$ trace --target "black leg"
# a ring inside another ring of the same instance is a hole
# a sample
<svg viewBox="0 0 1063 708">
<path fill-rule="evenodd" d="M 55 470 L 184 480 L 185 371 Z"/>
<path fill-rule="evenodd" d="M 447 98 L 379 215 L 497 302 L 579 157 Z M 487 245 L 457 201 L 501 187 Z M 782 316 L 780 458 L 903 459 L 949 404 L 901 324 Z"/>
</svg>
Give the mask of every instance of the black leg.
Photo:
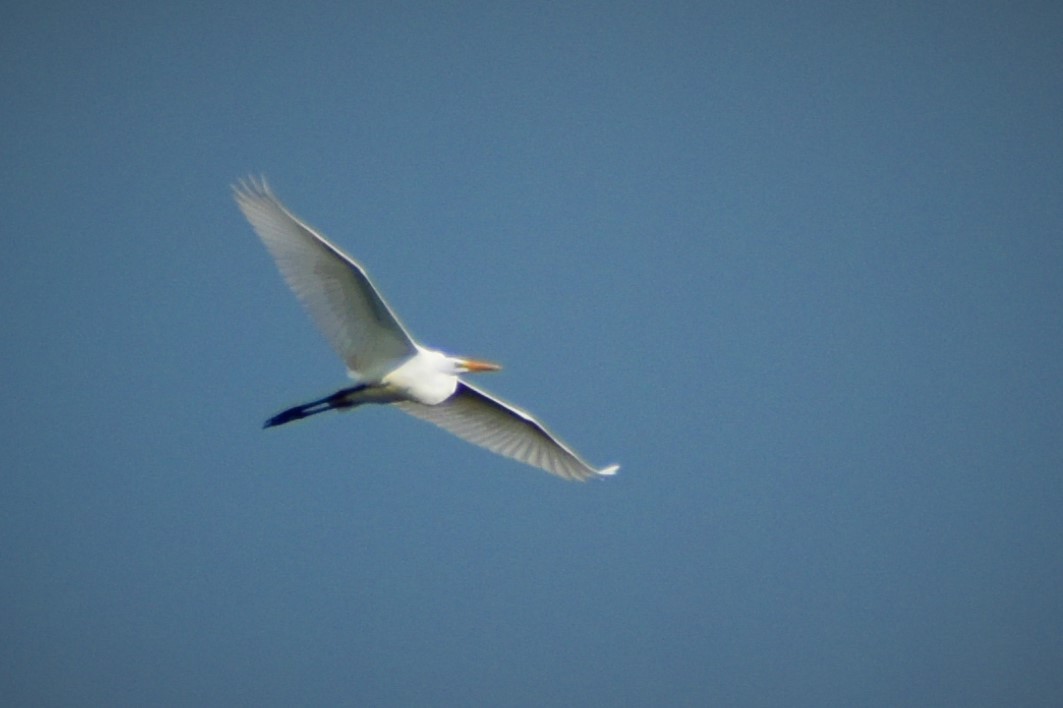
<svg viewBox="0 0 1063 708">
<path fill-rule="evenodd" d="M 363 385 L 341 389 L 328 397 L 287 409 L 269 419 L 264 423 L 263 428 L 274 427 L 333 409 L 339 409 L 351 407 L 356 404 L 347 399 L 348 395 L 365 387 Z"/>
</svg>

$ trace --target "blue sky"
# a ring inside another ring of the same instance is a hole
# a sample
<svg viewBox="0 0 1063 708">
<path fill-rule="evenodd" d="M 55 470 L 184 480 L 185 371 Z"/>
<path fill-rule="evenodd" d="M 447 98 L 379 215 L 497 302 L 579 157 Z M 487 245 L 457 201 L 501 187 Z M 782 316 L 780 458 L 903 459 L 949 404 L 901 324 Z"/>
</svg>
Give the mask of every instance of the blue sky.
<svg viewBox="0 0 1063 708">
<path fill-rule="evenodd" d="M 0 27 L 0 201 L 7 256 L 0 260 L 0 382 L 0 698 L 9 705 L 1050 705 L 1063 700 L 1063 474 L 1063 12 L 1057 3 L 486 3 L 136 4 L 54 8 L 19 1 Z M 294 211 L 364 262 L 408 327 L 428 345 L 505 364 L 482 385 L 536 412 L 595 464 L 622 463 L 620 475 L 600 483 L 573 485 L 483 451 L 389 408 L 365 410 L 262 431 L 266 417 L 344 385 L 344 368 L 309 322 L 231 200 L 230 183 L 261 173 Z"/>
</svg>

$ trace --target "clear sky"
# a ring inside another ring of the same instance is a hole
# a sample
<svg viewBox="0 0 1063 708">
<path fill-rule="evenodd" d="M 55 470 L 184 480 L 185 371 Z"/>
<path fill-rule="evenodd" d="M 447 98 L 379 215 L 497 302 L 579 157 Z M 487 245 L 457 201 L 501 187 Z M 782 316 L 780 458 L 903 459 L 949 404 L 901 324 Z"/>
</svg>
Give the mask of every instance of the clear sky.
<svg viewBox="0 0 1063 708">
<path fill-rule="evenodd" d="M 470 705 L 1033 706 L 1063 702 L 1063 16 L 1060 2 L 664 3 L 33 3 L 15 0 L 0 27 L 0 209 L 5 257 L 0 258 L 0 702 L 6 705 Z M 288 290 L 230 196 L 231 182 L 263 173 L 289 207 L 364 262 L 406 324 L 426 344 L 506 365 L 479 383 L 537 413 L 595 464 L 622 463 L 618 477 L 585 485 L 564 482 L 469 445 L 398 411 L 376 407 L 262 431 L 267 416 L 345 385 L 344 369 Z"/>
</svg>

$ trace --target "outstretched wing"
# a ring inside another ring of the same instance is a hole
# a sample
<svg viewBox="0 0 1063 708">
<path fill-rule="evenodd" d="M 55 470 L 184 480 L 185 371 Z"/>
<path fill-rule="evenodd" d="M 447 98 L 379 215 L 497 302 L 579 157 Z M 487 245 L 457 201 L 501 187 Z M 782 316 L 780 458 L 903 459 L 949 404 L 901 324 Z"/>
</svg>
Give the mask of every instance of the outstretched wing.
<svg viewBox="0 0 1063 708">
<path fill-rule="evenodd" d="M 251 179 L 234 186 L 235 198 L 240 208 L 275 260 L 281 273 L 333 347 L 354 374 L 365 380 L 375 380 L 395 362 L 416 353 L 413 340 L 373 285 L 362 266 L 288 211 L 263 181 Z"/>
<path fill-rule="evenodd" d="M 600 469 L 593 468 L 551 433 L 532 415 L 495 398 L 463 381 L 459 381 L 457 389 L 451 397 L 438 405 L 428 405 L 410 401 L 401 401 L 394 404 L 406 413 L 430 422 L 467 441 L 497 453 L 539 468 L 566 479 L 581 481 L 596 477 L 614 475 L 620 466 L 614 465 Z"/>
</svg>

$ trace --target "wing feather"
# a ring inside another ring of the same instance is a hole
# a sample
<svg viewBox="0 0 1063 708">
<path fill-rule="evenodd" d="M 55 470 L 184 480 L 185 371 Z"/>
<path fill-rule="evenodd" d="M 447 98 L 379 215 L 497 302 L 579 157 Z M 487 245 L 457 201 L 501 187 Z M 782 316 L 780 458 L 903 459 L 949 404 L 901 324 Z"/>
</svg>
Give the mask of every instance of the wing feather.
<svg viewBox="0 0 1063 708">
<path fill-rule="evenodd" d="M 430 422 L 467 441 L 502 455 L 542 469 L 565 479 L 583 481 L 595 477 L 613 475 L 619 467 L 615 465 L 600 469 L 592 467 L 542 425 L 535 417 L 492 396 L 460 380 L 457 389 L 451 397 L 438 405 L 427 405 L 412 401 L 401 401 L 394 404 L 406 413 Z"/>
<path fill-rule="evenodd" d="M 376 379 L 394 362 L 412 355 L 416 349 L 413 340 L 374 286 L 362 266 L 292 214 L 273 194 L 264 181 L 251 179 L 234 186 L 235 198 L 241 210 L 273 257 L 287 283 L 307 309 L 321 331 L 352 372 L 364 379 Z"/>
</svg>

